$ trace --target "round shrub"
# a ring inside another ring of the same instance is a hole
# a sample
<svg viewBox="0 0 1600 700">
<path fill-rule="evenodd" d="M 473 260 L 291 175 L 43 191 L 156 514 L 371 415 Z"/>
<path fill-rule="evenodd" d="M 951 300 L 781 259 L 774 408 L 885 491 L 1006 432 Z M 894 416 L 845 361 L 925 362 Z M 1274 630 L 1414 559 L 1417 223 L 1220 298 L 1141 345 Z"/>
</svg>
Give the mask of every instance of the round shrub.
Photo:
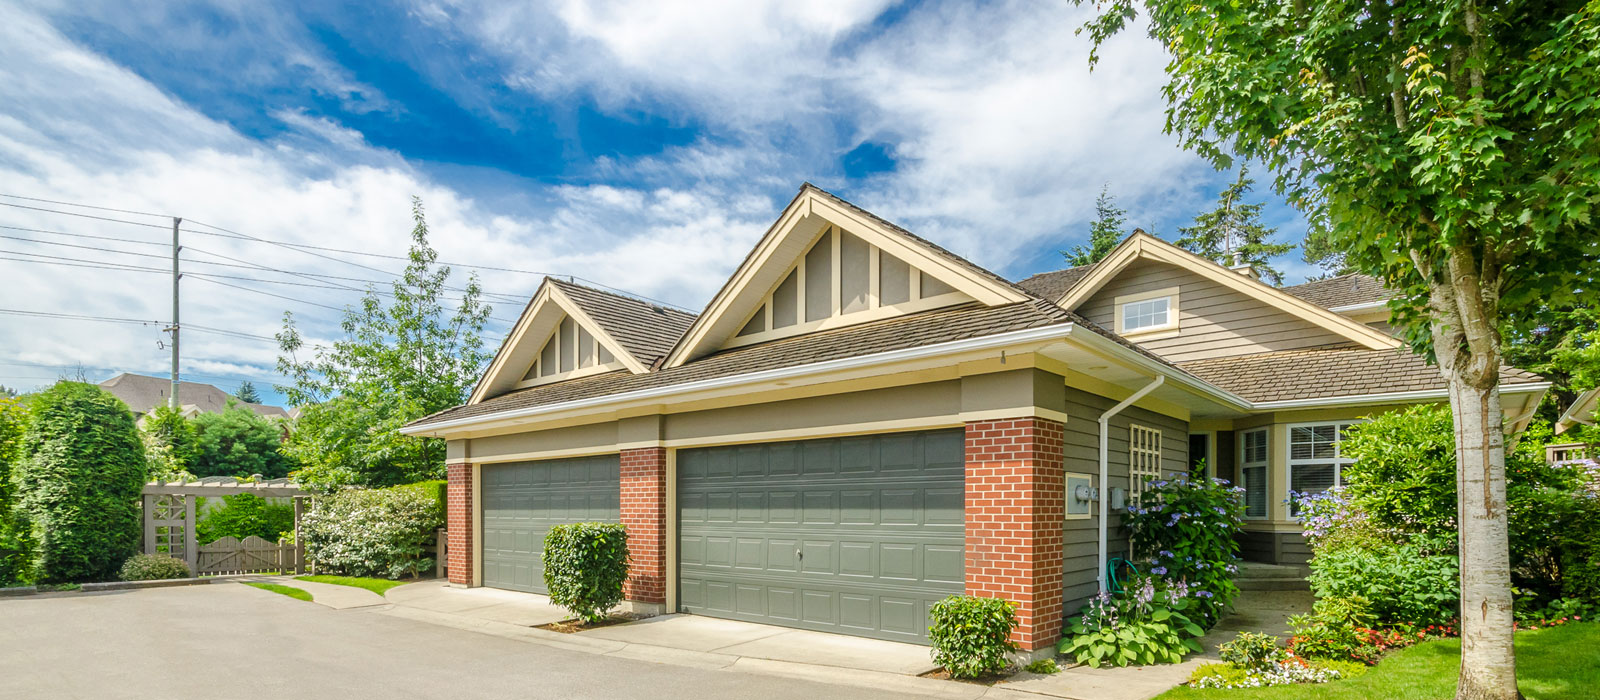
<svg viewBox="0 0 1600 700">
<path fill-rule="evenodd" d="M 162 554 L 136 554 L 125 561 L 119 571 L 118 578 L 123 581 L 144 581 L 191 578 L 192 574 L 187 564 L 182 560 Z"/>
<path fill-rule="evenodd" d="M 610 610 L 623 601 L 623 587 L 629 571 L 629 560 L 626 529 L 622 524 L 587 522 L 553 526 L 545 538 L 543 557 L 544 578 L 552 603 L 567 609 L 587 623 L 603 621 Z"/>
<path fill-rule="evenodd" d="M 24 436 L 24 458 L 15 474 L 21 506 L 32 521 L 39 540 L 35 563 L 36 578 L 43 583 L 111 580 L 124 560 L 136 552 L 141 535 L 139 500 L 147 472 L 142 442 L 130 411 L 123 402 L 98 387 L 84 383 L 63 381 L 30 399 L 31 422 Z"/>
<path fill-rule="evenodd" d="M 315 563 L 320 573 L 398 578 L 434 568 L 434 559 L 425 555 L 424 548 L 444 522 L 444 507 L 431 489 L 401 486 L 382 489 L 363 489 L 342 491 L 315 499 L 309 512 L 303 514 L 300 531 L 307 558 Z"/>
<path fill-rule="evenodd" d="M 943 666 L 953 678 L 975 678 L 1005 670 L 1009 664 L 1005 655 L 1016 647 L 1008 640 L 1017 623 L 1015 603 L 1002 599 L 967 596 L 950 596 L 931 606 L 929 635 L 935 663 Z"/>
</svg>

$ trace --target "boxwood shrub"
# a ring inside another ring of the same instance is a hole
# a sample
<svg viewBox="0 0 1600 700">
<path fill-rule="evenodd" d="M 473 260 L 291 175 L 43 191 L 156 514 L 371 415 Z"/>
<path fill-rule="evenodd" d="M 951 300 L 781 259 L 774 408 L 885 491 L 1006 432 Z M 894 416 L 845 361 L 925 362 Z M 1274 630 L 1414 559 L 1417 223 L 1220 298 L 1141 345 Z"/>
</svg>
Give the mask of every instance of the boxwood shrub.
<svg viewBox="0 0 1600 700">
<path fill-rule="evenodd" d="M 191 578 L 192 574 L 187 564 L 182 560 L 163 554 L 136 554 L 125 561 L 120 569 L 118 578 L 123 581 L 142 581 Z"/>
<path fill-rule="evenodd" d="M 309 512 L 303 514 L 300 530 L 307 558 L 315 563 L 319 573 L 396 578 L 415 575 L 434 567 L 434 558 L 425 555 L 424 548 L 444 522 L 444 508 L 434 488 L 407 485 L 380 489 L 346 490 L 315 499 Z"/>
<path fill-rule="evenodd" d="M 953 678 L 975 678 L 1005 670 L 1009 664 L 1006 654 L 1016 648 L 1008 639 L 1017 625 L 1016 604 L 1003 599 L 968 596 L 951 596 L 934 604 L 930 610 L 929 635 L 935 663 L 943 666 Z"/>
<path fill-rule="evenodd" d="M 626 529 L 622 524 L 591 522 L 555 525 L 545 537 L 543 556 L 544 579 L 552 602 L 565 608 L 586 622 L 597 622 L 605 619 L 609 611 L 623 600 L 623 586 L 629 572 L 629 560 Z"/>
</svg>

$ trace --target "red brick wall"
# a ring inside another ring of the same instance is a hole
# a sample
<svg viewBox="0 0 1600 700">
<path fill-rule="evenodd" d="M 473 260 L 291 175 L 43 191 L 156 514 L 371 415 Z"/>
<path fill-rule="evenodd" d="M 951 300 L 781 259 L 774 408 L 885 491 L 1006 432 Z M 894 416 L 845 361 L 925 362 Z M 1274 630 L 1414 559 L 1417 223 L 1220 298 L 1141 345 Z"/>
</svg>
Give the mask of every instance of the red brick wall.
<svg viewBox="0 0 1600 700">
<path fill-rule="evenodd" d="M 1025 650 L 1043 649 L 1060 637 L 1063 612 L 1064 424 L 1044 418 L 1027 417 L 966 423 L 966 590 L 969 595 L 1002 598 L 1018 603 L 1019 626 L 1011 638 Z"/>
<path fill-rule="evenodd" d="M 448 581 L 453 584 L 472 585 L 473 565 L 473 533 L 475 522 L 472 479 L 473 467 L 469 464 L 448 464 L 447 469 L 447 555 Z"/>
<path fill-rule="evenodd" d="M 666 602 L 667 567 L 666 562 L 666 449 L 657 447 L 622 450 L 620 461 L 621 498 L 620 503 L 621 522 L 627 527 L 630 558 L 630 574 L 625 586 L 625 598 L 634 601 L 661 604 Z"/>
</svg>

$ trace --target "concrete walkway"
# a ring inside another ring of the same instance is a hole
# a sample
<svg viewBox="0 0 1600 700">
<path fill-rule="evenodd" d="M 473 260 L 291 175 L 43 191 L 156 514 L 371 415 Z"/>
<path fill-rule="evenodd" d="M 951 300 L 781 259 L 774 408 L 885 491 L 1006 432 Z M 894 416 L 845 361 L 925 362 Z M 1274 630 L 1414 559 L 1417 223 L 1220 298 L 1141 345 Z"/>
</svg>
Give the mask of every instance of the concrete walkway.
<svg viewBox="0 0 1600 700">
<path fill-rule="evenodd" d="M 302 589 L 311 594 L 315 603 L 338 610 L 379 606 L 387 604 L 385 597 L 365 589 L 356 587 L 321 583 L 299 580 L 292 576 L 265 576 L 249 579 L 249 582 L 259 582 L 272 583 Z"/>
<path fill-rule="evenodd" d="M 795 629 L 692 615 L 670 614 L 621 625 L 578 633 L 587 637 L 744 657 L 915 675 L 935 670 L 928 647 L 917 645 Z"/>
<path fill-rule="evenodd" d="M 391 588 L 386 594 L 387 601 L 393 605 L 455 615 L 473 619 L 531 627 L 562 621 L 572 616 L 566 610 L 550 603 L 546 596 L 486 588 L 469 589 L 454 587 L 443 581 L 426 581 Z"/>
</svg>

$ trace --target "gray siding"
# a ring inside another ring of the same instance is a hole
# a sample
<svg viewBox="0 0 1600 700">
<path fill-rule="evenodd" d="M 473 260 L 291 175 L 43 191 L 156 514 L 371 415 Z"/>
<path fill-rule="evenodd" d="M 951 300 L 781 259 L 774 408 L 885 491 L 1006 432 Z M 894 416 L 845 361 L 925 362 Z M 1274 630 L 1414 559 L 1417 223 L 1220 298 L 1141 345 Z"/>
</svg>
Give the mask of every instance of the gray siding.
<svg viewBox="0 0 1600 700">
<path fill-rule="evenodd" d="M 1311 551 L 1302 534 L 1298 532 L 1271 532 L 1248 531 L 1240 533 L 1238 539 L 1241 546 L 1240 557 L 1247 561 L 1273 564 L 1305 566 L 1311 558 Z"/>
<path fill-rule="evenodd" d="M 1304 348 L 1347 342 L 1345 337 L 1280 310 L 1243 293 L 1232 290 L 1179 267 L 1154 261 L 1140 261 L 1131 265 L 1078 307 L 1077 311 L 1090 320 L 1115 330 L 1114 297 L 1174 287 L 1179 288 L 1179 332 L 1175 335 L 1144 340 L 1132 338 L 1142 346 L 1174 362 Z"/>
<path fill-rule="evenodd" d="M 1108 438 L 1110 486 L 1127 489 L 1129 482 L 1128 438 L 1130 424 L 1135 423 L 1162 430 L 1163 468 L 1170 475 L 1188 472 L 1188 422 L 1131 406 L 1111 420 Z M 1065 468 L 1067 472 L 1091 474 L 1098 478 L 1098 417 L 1115 404 L 1115 400 L 1067 387 L 1066 410 L 1069 418 L 1065 426 Z M 1097 591 L 1097 517 L 1066 521 L 1064 544 L 1064 614 L 1070 618 Z M 1127 556 L 1128 541 L 1121 531 L 1121 517 L 1113 511 L 1108 528 L 1108 546 L 1110 557 Z"/>
</svg>

